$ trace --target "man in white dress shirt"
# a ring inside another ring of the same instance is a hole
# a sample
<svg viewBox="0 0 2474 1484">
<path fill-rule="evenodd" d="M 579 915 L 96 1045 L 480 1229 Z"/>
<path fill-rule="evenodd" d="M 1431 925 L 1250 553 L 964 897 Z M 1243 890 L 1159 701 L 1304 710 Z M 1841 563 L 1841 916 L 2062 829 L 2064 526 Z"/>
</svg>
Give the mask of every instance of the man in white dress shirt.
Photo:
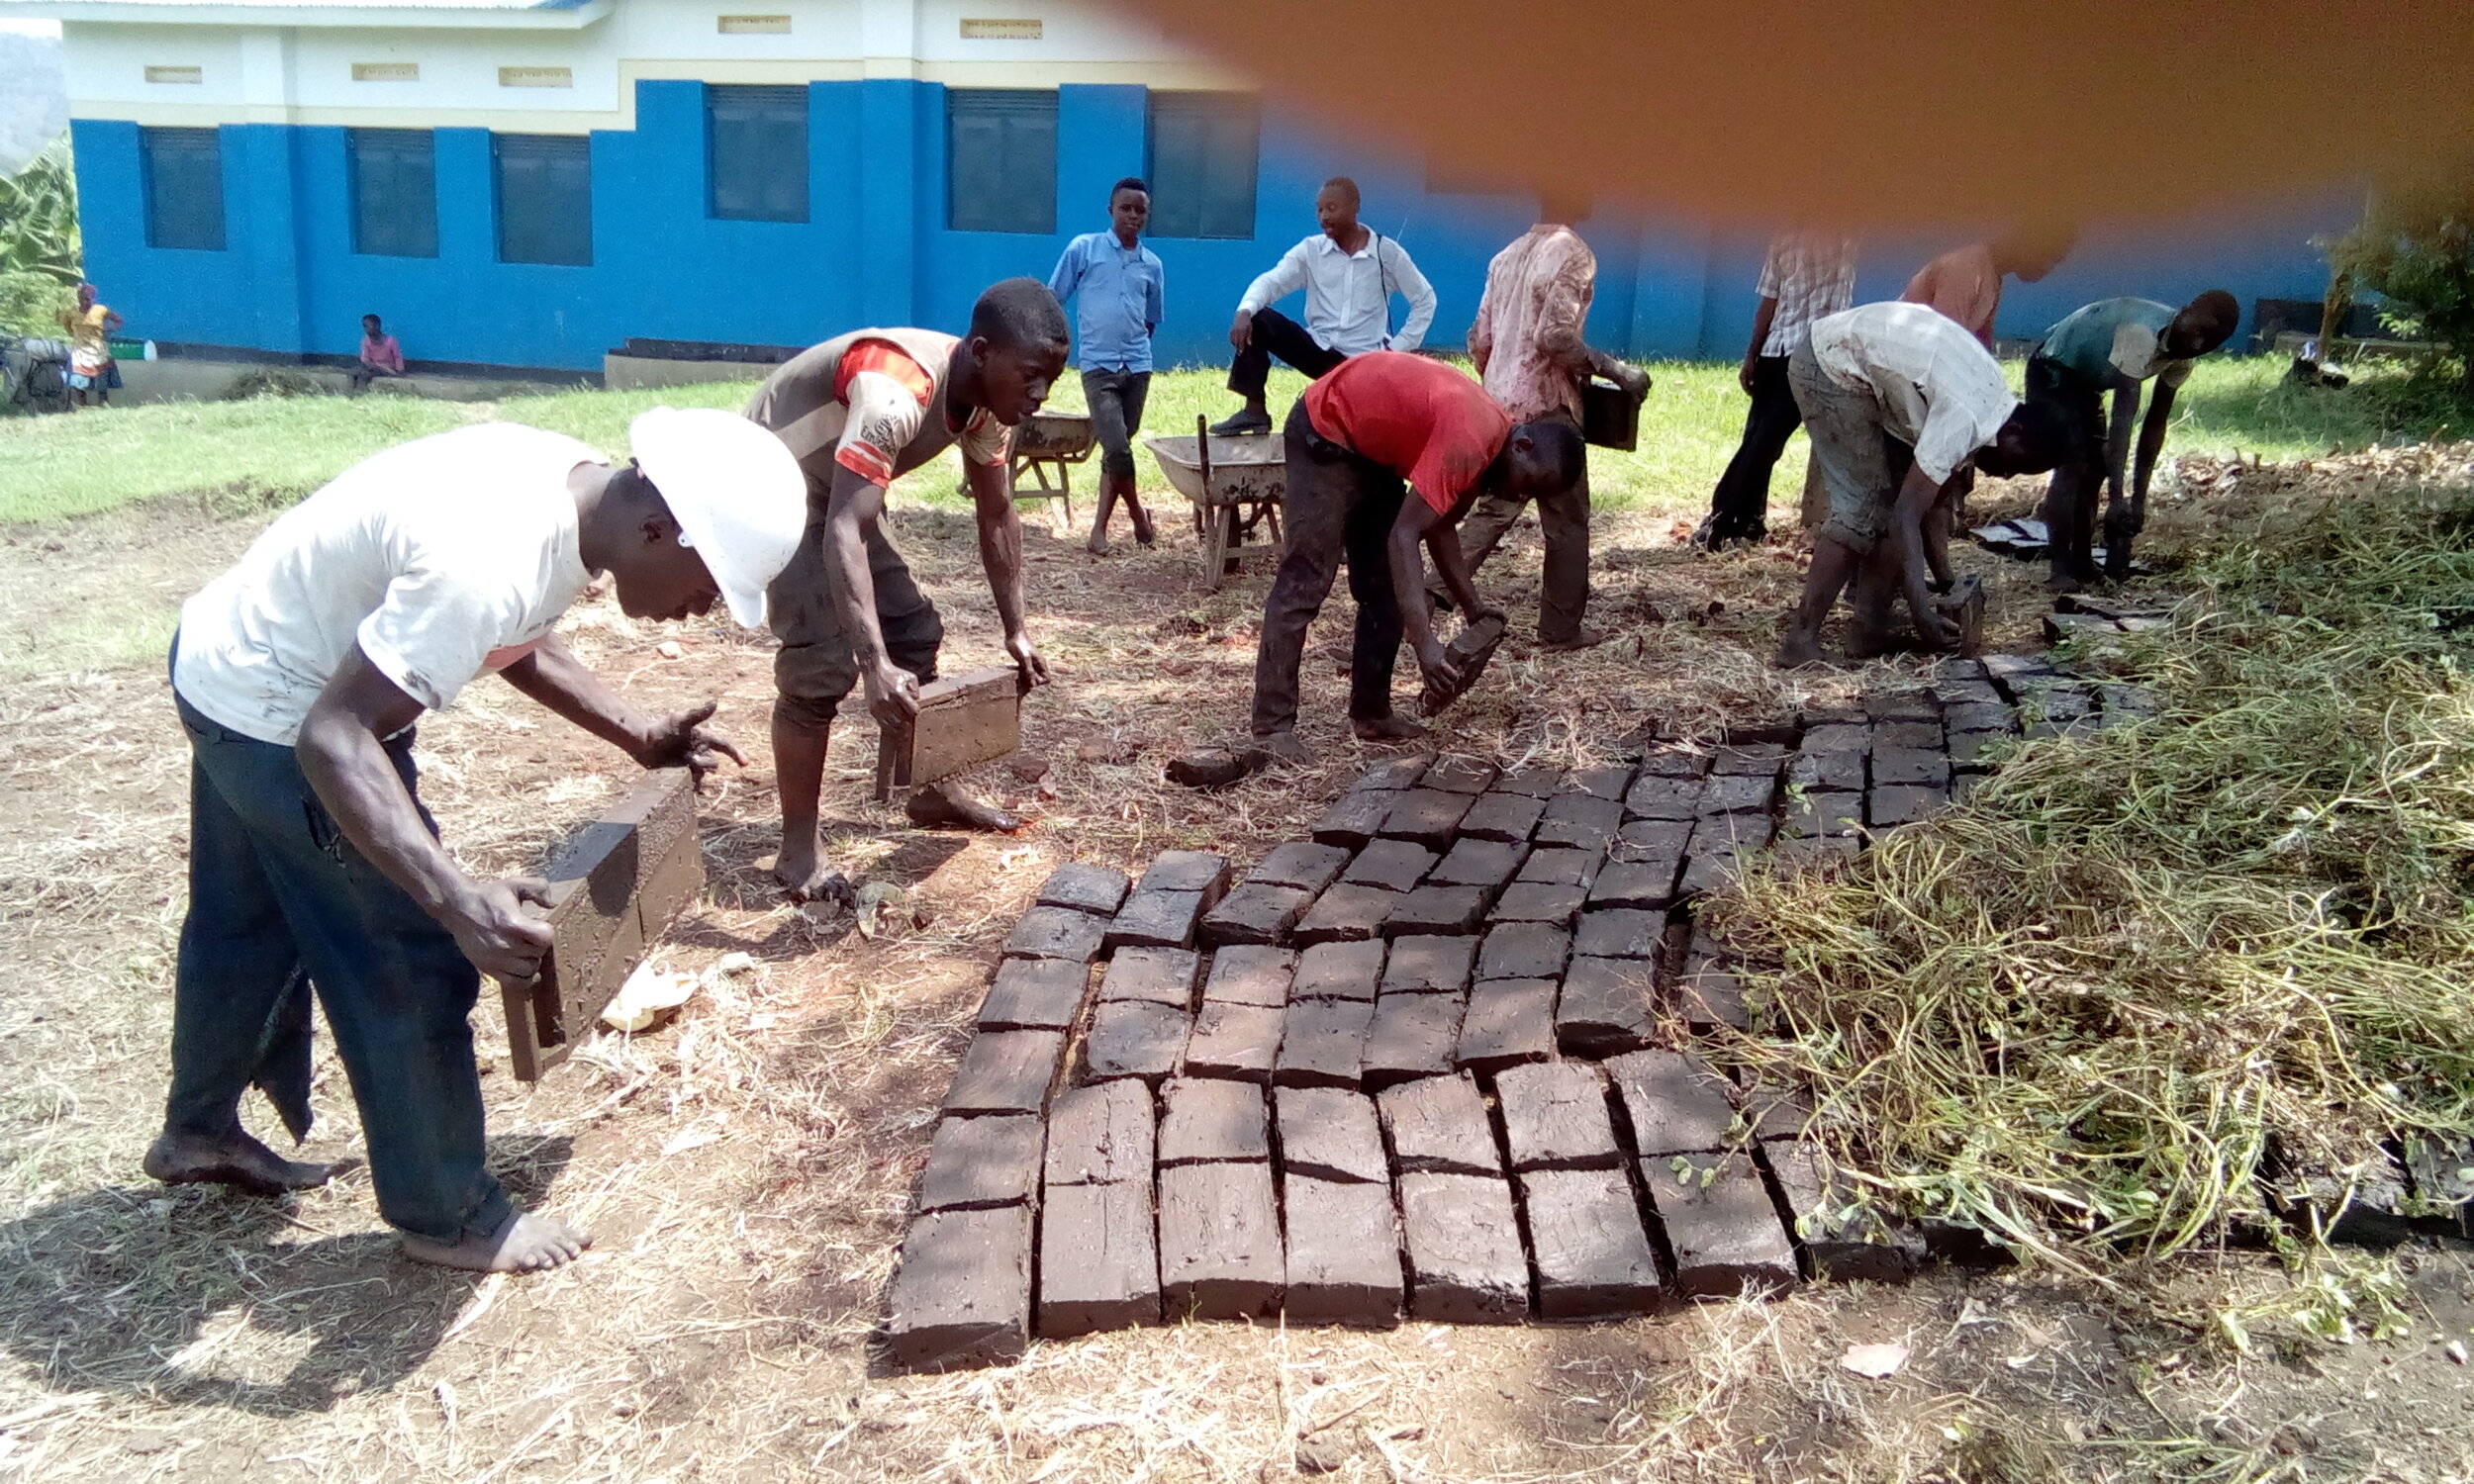
<svg viewBox="0 0 2474 1484">
<path fill-rule="evenodd" d="M 1315 205 L 1322 231 L 1303 239 L 1250 286 L 1237 309 L 1229 335 L 1236 352 L 1226 386 L 1245 400 L 1243 410 L 1209 428 L 1216 435 L 1261 434 L 1273 429 L 1265 395 L 1274 356 L 1317 379 L 1351 356 L 1374 350 L 1415 351 L 1436 314 L 1435 291 L 1398 242 L 1360 224 L 1361 191 L 1350 177 L 1333 177 L 1320 188 Z M 1306 291 L 1306 322 L 1302 326 L 1270 306 L 1300 287 Z M 1390 300 L 1395 292 L 1407 298 L 1410 313 L 1397 332 L 1389 327 Z"/>
</svg>

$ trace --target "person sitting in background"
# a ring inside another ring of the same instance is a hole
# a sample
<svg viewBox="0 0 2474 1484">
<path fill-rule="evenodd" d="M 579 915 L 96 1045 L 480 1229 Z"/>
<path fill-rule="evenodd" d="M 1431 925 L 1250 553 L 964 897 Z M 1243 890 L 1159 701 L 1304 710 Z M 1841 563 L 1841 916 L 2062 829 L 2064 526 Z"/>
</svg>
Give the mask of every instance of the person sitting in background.
<svg viewBox="0 0 2474 1484">
<path fill-rule="evenodd" d="M 59 318 L 71 340 L 68 384 L 72 406 L 108 405 L 108 391 L 121 388 L 123 383 L 109 344 L 109 335 L 124 325 L 123 317 L 97 301 L 97 289 L 89 282 L 81 282 L 76 289 L 76 307 Z"/>
<path fill-rule="evenodd" d="M 1267 433 L 1273 427 L 1266 401 L 1271 359 L 1275 357 L 1317 379 L 1351 356 L 1380 349 L 1407 352 L 1418 348 L 1437 309 L 1435 292 L 1400 244 L 1360 224 L 1361 191 L 1351 178 L 1335 176 L 1318 191 L 1314 204 L 1322 231 L 1301 240 L 1250 286 L 1237 309 L 1229 337 L 1236 350 L 1226 386 L 1244 399 L 1244 409 L 1210 427 L 1211 434 L 1227 436 Z M 1301 287 L 1306 290 L 1306 323 L 1302 326 L 1269 306 Z M 1389 330 L 1389 302 L 1395 290 L 1409 300 L 1409 316 L 1399 331 Z"/>
<path fill-rule="evenodd" d="M 2048 400 L 2062 409 L 2079 435 L 2075 455 L 2054 469 L 2046 507 L 2051 591 L 2071 592 L 2099 579 L 2092 552 L 2097 488 L 2107 489 L 2105 574 L 2117 580 L 2129 575 L 2131 541 L 2143 526 L 2146 496 L 2177 393 L 2200 357 L 2230 340 L 2239 320 L 2238 303 L 2226 291 L 2210 289 L 2181 309 L 2141 298 L 2115 298 L 2086 305 L 2054 325 L 2028 363 L 2026 387 L 2030 400 Z M 2136 464 L 2126 499 L 2125 472 L 2144 382 L 2152 378 L 2156 387 L 2138 440 Z M 2101 413 L 2107 392 L 2113 395 L 2109 428 Z"/>
<path fill-rule="evenodd" d="M 1806 341 L 1812 322 L 1853 306 L 1857 238 L 1835 232 L 1794 231 L 1772 237 L 1758 283 L 1759 308 L 1738 380 L 1751 400 L 1741 445 L 1714 490 L 1711 510 L 1692 537 L 1694 547 L 1715 551 L 1735 543 L 1757 544 L 1765 538 L 1768 490 L 1772 470 L 1802 418 L 1787 379 L 1788 358 Z"/>
<path fill-rule="evenodd" d="M 1061 304 L 1078 298 L 1077 360 L 1095 438 L 1102 452 L 1099 504 L 1087 548 L 1094 555 L 1108 554 L 1107 529 L 1115 503 L 1125 503 L 1137 544 L 1149 548 L 1156 538 L 1153 522 L 1138 501 L 1131 437 L 1141 426 L 1153 366 L 1152 336 L 1164 314 L 1164 268 L 1160 258 L 1138 238 L 1149 218 L 1150 193 L 1143 179 L 1128 176 L 1112 186 L 1109 202 L 1111 231 L 1075 236 L 1062 254 L 1047 286 Z"/>
<path fill-rule="evenodd" d="M 1864 306 L 1823 318 L 1791 357 L 1787 374 L 1830 494 L 1830 518 L 1818 528 L 1807 583 L 1782 644 L 1777 663 L 1788 668 L 1820 661 L 1819 631 L 1843 588 L 1863 568 L 1854 600 L 1861 636 L 1874 644 L 1885 640 L 1892 593 L 1903 582 L 1914 625 L 1930 647 L 1947 650 L 1956 639 L 1955 626 L 1938 610 L 1932 597 L 1954 587 L 1944 526 L 1927 518 L 1968 469 L 1979 466 L 1999 476 L 2050 470 L 2067 453 L 2071 433 L 2058 408 L 2014 399 L 1993 355 L 1954 321 L 1920 305 L 1889 303 Z"/>
<path fill-rule="evenodd" d="M 363 335 L 358 356 L 358 367 L 351 373 L 352 388 L 355 393 L 365 390 L 376 377 L 392 378 L 405 376 L 405 360 L 397 337 L 385 332 L 379 315 L 367 314 L 362 317 Z"/>
</svg>

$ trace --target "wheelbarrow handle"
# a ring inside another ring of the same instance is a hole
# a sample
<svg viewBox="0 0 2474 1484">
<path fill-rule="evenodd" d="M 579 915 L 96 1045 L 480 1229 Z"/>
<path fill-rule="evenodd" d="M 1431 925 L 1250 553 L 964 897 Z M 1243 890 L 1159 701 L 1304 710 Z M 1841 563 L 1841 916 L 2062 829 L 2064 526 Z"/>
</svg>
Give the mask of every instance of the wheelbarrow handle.
<svg viewBox="0 0 2474 1484">
<path fill-rule="evenodd" d="M 1211 494 L 1212 482 L 1207 414 L 1197 413 L 1196 417 L 1197 441 L 1197 457 L 1202 488 L 1207 503 Z"/>
</svg>

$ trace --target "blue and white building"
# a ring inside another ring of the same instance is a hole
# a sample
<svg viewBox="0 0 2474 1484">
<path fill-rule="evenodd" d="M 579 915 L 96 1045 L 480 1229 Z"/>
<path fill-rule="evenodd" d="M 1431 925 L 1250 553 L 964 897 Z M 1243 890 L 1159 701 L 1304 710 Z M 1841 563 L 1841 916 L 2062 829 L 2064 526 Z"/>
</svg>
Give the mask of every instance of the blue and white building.
<svg viewBox="0 0 2474 1484">
<path fill-rule="evenodd" d="M 1131 173 L 1154 182 L 1153 243 L 1168 267 L 1167 362 L 1216 361 L 1243 286 L 1313 226 L 1313 189 L 1335 172 L 1361 180 L 1369 222 L 1410 248 L 1441 296 L 1431 343 L 1457 345 L 1475 312 L 1487 258 L 1531 221 L 1535 204 L 1351 131 L 1340 99 L 1317 114 L 1275 99 L 1127 11 L 1079 0 L 0 0 L 0 13 L 61 22 L 90 275 L 130 325 L 173 354 L 348 358 L 364 312 L 380 312 L 417 361 L 589 373 L 631 339 L 795 347 L 867 323 L 960 327 L 979 289 L 1008 274 L 1046 275 L 1070 235 L 1102 227 L 1109 183 Z M 2096 226 L 2052 279 L 2011 291 L 2000 332 L 2029 337 L 2084 300 L 2123 292 L 2174 299 L 2217 285 L 2240 298 L 2319 298 L 2326 275 L 2307 238 L 2345 225 L 2359 197 L 2340 191 L 2250 219 L 2172 225 L 2146 235 Z M 1601 258 L 1592 340 L 1637 357 L 1741 354 L 1762 237 L 1609 204 L 1581 228 Z M 1964 232 L 1869 240 L 1860 296 L 1891 297 L 1921 261 Z"/>
</svg>

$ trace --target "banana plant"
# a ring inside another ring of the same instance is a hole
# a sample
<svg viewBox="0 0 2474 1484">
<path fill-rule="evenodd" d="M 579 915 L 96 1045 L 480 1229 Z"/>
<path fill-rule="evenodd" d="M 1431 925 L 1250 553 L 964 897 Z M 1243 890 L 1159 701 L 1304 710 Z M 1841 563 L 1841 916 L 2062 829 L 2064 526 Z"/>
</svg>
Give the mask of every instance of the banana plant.
<svg viewBox="0 0 2474 1484">
<path fill-rule="evenodd" d="M 14 175 L 0 178 L 0 272 L 40 274 L 65 285 L 74 285 L 82 274 L 82 253 L 74 176 L 68 140 L 64 135 Z"/>
</svg>

